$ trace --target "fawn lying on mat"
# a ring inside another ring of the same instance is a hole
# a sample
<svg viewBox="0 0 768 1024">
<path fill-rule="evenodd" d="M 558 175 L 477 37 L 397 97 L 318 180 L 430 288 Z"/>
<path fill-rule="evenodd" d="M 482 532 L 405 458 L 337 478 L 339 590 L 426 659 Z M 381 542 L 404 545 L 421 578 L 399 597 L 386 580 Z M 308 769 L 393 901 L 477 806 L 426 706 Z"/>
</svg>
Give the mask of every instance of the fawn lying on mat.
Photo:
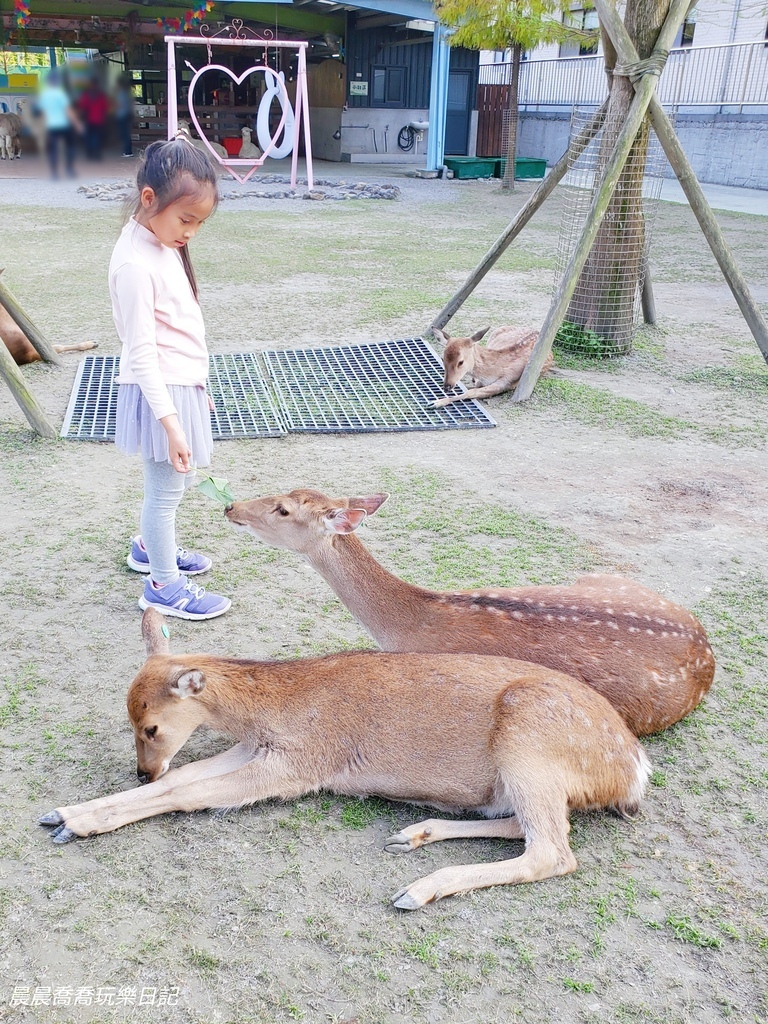
<svg viewBox="0 0 768 1024">
<path fill-rule="evenodd" d="M 300 553 L 327 581 L 344 604 L 384 650 L 406 652 L 471 652 L 484 655 L 500 655 L 541 664 L 568 674 L 595 688 L 617 709 L 635 735 L 651 734 L 680 720 L 698 704 L 710 688 L 714 673 L 714 658 L 702 625 L 690 612 L 629 579 L 607 575 L 585 575 L 570 586 L 499 587 L 453 592 L 435 592 L 406 583 L 383 569 L 353 533 L 386 499 L 387 495 L 334 499 L 313 490 L 296 490 L 292 493 L 233 503 L 224 512 L 230 523 L 271 545 Z"/>
<path fill-rule="evenodd" d="M 165 812 L 237 807 L 271 798 L 291 799 L 322 789 L 339 794 L 382 797 L 484 815 L 484 821 L 428 820 L 405 829 L 385 842 L 388 852 L 406 852 L 448 838 L 491 837 L 526 840 L 524 853 L 508 861 L 443 868 L 405 887 L 393 897 L 397 908 L 415 909 L 444 896 L 483 887 L 540 880 L 574 871 L 578 865 L 568 843 L 569 809 L 612 808 L 625 817 L 636 813 L 650 769 L 642 748 L 609 703 L 596 692 L 558 671 L 509 659 L 463 655 L 351 653 L 287 662 L 246 661 L 202 655 L 170 655 L 161 615 L 148 608 L 141 623 L 149 658 L 129 688 L 127 705 L 135 736 L 138 776 L 150 784 L 75 806 L 57 808 L 39 820 L 52 827 L 55 843 L 109 831 Z M 170 761 L 195 729 L 204 725 L 229 734 L 239 742 L 227 752 L 168 771 Z"/>
<path fill-rule="evenodd" d="M 469 338 L 454 338 L 435 327 L 432 334 L 445 346 L 442 356 L 444 371 L 443 390 L 450 392 L 466 374 L 472 374 L 472 387 L 463 393 L 452 394 L 429 403 L 433 407 L 442 407 L 457 401 L 488 398 L 513 389 L 518 382 L 529 360 L 539 332 L 534 328 L 503 326 L 492 331 L 485 346 L 478 344 L 489 328 L 479 330 Z M 542 368 L 542 374 L 549 372 L 554 364 L 553 355 L 549 353 Z"/>
</svg>

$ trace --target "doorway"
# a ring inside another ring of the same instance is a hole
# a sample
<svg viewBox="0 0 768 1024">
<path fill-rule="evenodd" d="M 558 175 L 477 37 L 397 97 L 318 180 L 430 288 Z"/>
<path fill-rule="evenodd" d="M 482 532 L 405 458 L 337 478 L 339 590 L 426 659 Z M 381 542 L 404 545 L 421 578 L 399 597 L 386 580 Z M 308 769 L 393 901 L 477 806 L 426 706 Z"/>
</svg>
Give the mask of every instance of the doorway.
<svg viewBox="0 0 768 1024">
<path fill-rule="evenodd" d="M 467 155 L 472 103 L 472 86 L 474 77 L 472 70 L 451 70 L 449 74 L 446 117 L 445 140 L 445 155 Z"/>
</svg>

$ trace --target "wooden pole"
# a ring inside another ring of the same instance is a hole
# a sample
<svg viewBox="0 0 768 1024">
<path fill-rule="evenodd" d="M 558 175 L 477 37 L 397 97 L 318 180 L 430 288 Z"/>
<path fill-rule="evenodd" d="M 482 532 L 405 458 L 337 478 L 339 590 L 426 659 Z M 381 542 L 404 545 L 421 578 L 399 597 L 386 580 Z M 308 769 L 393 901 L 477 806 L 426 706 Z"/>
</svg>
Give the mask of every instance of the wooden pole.
<svg viewBox="0 0 768 1024">
<path fill-rule="evenodd" d="M 442 329 L 450 320 L 516 237 L 546 200 L 567 172 L 569 165 L 578 158 L 602 125 L 607 107 L 607 102 L 595 114 L 593 118 L 579 133 L 567 151 L 553 167 L 499 238 L 489 250 L 478 265 L 470 274 L 461 288 L 446 304 L 431 323 L 429 330 Z"/>
<path fill-rule="evenodd" d="M 47 438 L 57 438 L 57 433 L 46 417 L 41 408 L 27 386 L 25 379 L 2 338 L 0 338 L 0 376 L 4 379 L 31 426 L 40 435 Z"/>
<path fill-rule="evenodd" d="M 53 348 L 30 319 L 24 310 L 10 291 L 5 285 L 0 276 L 0 303 L 28 339 L 44 361 L 60 366 L 62 362 Z M 4 272 L 0 269 L 0 275 Z M 3 348 L 7 350 L 4 343 Z"/>
<path fill-rule="evenodd" d="M 650 103 L 650 114 L 655 131 L 723 274 L 766 362 L 768 362 L 768 326 L 760 310 L 754 301 L 744 278 L 723 235 L 720 227 L 678 139 L 673 126 L 658 100 L 655 96 Z M 624 25 L 613 6 L 604 0 L 595 0 L 600 19 L 623 64 L 635 63 L 639 57 Z"/>
<path fill-rule="evenodd" d="M 635 94 L 621 131 L 616 141 L 587 215 L 583 230 L 557 289 L 527 365 L 513 395 L 513 402 L 523 402 L 531 396 L 577 284 L 636 136 L 645 117 L 654 94 L 660 71 L 656 70 L 642 75 L 637 84 Z M 654 48 L 653 55 L 668 51 L 688 9 L 690 0 L 672 0 L 669 11 Z M 606 0 L 594 0 L 599 11 L 608 4 Z"/>
</svg>

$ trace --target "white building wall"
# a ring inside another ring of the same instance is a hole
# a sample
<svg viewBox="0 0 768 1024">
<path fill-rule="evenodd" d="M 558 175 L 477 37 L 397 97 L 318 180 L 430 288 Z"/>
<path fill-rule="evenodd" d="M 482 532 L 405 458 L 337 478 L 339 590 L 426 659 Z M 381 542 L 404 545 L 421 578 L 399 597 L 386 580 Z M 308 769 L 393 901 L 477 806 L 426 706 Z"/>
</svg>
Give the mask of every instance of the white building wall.
<svg viewBox="0 0 768 1024">
<path fill-rule="evenodd" d="M 764 39 L 768 25 L 768 4 L 763 0 L 700 0 L 696 8 L 696 25 L 693 41 L 694 46 L 721 45 L 732 42 L 749 42 Z M 537 48 L 529 54 L 530 59 L 541 60 L 554 59 L 560 56 L 558 44 L 548 44 Z M 494 63 L 492 51 L 481 51 L 480 64 Z M 572 4 L 576 9 L 579 4 Z M 624 5 L 619 4 L 620 11 Z"/>
</svg>

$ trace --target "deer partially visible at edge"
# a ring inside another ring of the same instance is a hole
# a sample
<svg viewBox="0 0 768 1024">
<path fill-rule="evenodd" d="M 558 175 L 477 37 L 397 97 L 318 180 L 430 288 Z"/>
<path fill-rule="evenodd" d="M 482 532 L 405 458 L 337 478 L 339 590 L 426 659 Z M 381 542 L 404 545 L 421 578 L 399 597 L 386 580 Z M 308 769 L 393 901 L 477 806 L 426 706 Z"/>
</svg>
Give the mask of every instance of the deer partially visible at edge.
<svg viewBox="0 0 768 1024">
<path fill-rule="evenodd" d="M 529 360 L 539 333 L 537 329 L 525 327 L 500 326 L 492 332 L 485 346 L 478 344 L 490 328 L 477 331 L 469 338 L 453 338 L 446 332 L 433 328 L 433 335 L 445 346 L 442 357 L 444 372 L 443 390 L 450 392 L 466 374 L 471 374 L 473 386 L 463 393 L 452 394 L 429 403 L 430 407 L 442 407 L 457 401 L 488 398 L 513 389 L 518 382 Z M 540 372 L 546 373 L 555 365 L 550 351 Z"/>
<path fill-rule="evenodd" d="M 0 340 L 5 344 L 14 360 L 19 366 L 42 360 L 41 356 L 1 303 L 0 306 Z M 54 350 L 58 353 L 80 352 L 89 350 L 97 347 L 97 343 L 90 341 L 86 341 L 67 346 L 53 345 Z M 0 275 L 4 271 L 0 270 Z"/>
<path fill-rule="evenodd" d="M 148 785 L 47 813 L 40 819 L 57 843 L 106 832 L 149 817 L 170 812 L 239 807 L 269 798 L 292 799 L 322 789 L 350 796 L 378 796 L 482 815 L 480 821 L 429 819 L 406 828 L 384 842 L 387 852 L 407 853 L 429 843 L 452 838 L 487 837 L 526 841 L 523 854 L 507 861 L 443 868 L 404 887 L 394 897 L 395 906 L 409 911 L 451 894 L 483 887 L 535 881 L 572 872 L 578 866 L 568 841 L 570 809 L 612 808 L 626 818 L 635 815 L 651 768 L 641 747 L 607 700 L 569 677 L 538 665 L 471 655 L 351 653 L 286 662 L 245 661 L 200 654 L 171 655 L 159 613 L 148 608 L 141 623 L 149 658 L 130 686 L 127 701 L 137 751 L 137 773 Z M 170 760 L 201 725 L 228 733 L 239 742 L 227 752 L 168 771 Z"/>
<path fill-rule="evenodd" d="M 231 504 L 224 512 L 230 523 L 268 544 L 300 553 L 327 582 L 350 611 L 384 650 L 407 652 L 471 652 L 484 655 L 499 655 L 544 665 L 577 678 L 600 692 L 617 709 L 636 736 L 653 733 L 672 725 L 696 707 L 711 686 L 716 664 L 703 626 L 690 612 L 626 577 L 588 574 L 569 586 L 496 587 L 439 593 L 407 583 L 387 571 L 368 551 L 353 532 L 384 503 L 388 495 L 333 499 L 315 490 L 301 489 L 288 493 Z"/>
</svg>

